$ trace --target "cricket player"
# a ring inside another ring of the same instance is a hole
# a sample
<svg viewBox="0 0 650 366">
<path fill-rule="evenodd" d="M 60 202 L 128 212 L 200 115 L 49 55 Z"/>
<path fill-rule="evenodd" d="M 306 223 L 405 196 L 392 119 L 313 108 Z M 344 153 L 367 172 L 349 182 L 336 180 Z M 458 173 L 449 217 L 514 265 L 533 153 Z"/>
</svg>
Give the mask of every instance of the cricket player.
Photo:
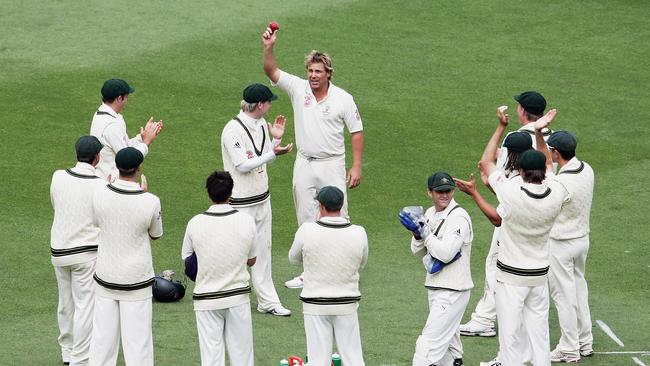
<svg viewBox="0 0 650 366">
<path fill-rule="evenodd" d="M 94 282 L 92 277 L 95 271 L 95 265 L 99 240 L 99 229 L 93 221 L 92 198 L 95 191 L 105 185 L 105 181 L 95 175 L 95 166 L 99 163 L 102 145 L 95 136 L 81 136 L 75 144 L 77 163 L 73 168 L 57 171 L 53 174 L 50 190 L 51 203 L 54 210 L 54 217 L 51 232 L 51 261 L 54 267 L 59 293 L 59 298 L 57 315 L 60 333 L 58 338 L 63 363 L 67 365 L 88 365 L 94 303 Z"/>
<path fill-rule="evenodd" d="M 126 365 L 148 366 L 154 364 L 152 329 L 152 286 L 154 279 L 150 239 L 156 240 L 163 235 L 160 200 L 153 194 L 146 192 L 147 188 L 145 184 L 141 186 L 137 182 L 144 156 L 139 150 L 133 147 L 126 147 L 116 154 L 115 161 L 120 178 L 96 191 L 93 198 L 94 220 L 100 231 L 96 270 L 94 278 L 97 283 L 92 338 L 90 352 L 90 364 L 99 366 L 116 365 L 120 340 Z"/>
<path fill-rule="evenodd" d="M 144 128 L 140 127 L 140 133 L 130 140 L 127 134 L 126 125 L 122 113 L 128 101 L 129 95 L 136 91 L 127 82 L 121 79 L 109 79 L 103 84 L 101 91 L 103 103 L 99 106 L 92 119 L 90 134 L 98 138 L 103 145 L 100 162 L 96 170 L 100 177 L 113 180 L 118 177 L 118 171 L 115 165 L 115 156 L 118 151 L 128 146 L 136 147 L 145 157 L 148 152 L 148 147 L 162 130 L 163 124 L 162 120 L 154 122 L 153 117 L 149 119 Z"/>
<path fill-rule="evenodd" d="M 429 308 L 429 316 L 420 336 L 417 340 L 412 366 L 420 366 L 441 365 L 447 353 L 451 355 L 454 366 L 461 366 L 463 351 L 459 330 L 459 326 L 470 297 L 470 291 L 473 286 L 470 267 L 471 244 L 473 237 L 472 223 L 468 213 L 454 201 L 455 182 L 447 172 L 436 172 L 428 178 L 428 194 L 434 205 L 425 212 L 424 217 L 430 229 L 426 235 L 414 230 L 410 246 L 413 253 L 419 260 L 430 256 L 443 263 L 448 263 L 440 270 L 434 273 L 428 266 L 425 284 L 428 292 Z M 404 225 L 410 230 L 414 226 Z"/>
<path fill-rule="evenodd" d="M 197 260 L 197 274 L 193 297 L 200 348 L 202 365 L 210 365 L 225 366 L 225 348 L 227 347 L 231 365 L 254 366 L 253 334 L 249 295 L 251 290 L 247 266 L 253 266 L 256 261 L 256 224 L 253 217 L 233 208 L 229 203 L 233 188 L 233 180 L 229 172 L 214 172 L 207 178 L 206 186 L 212 205 L 204 212 L 193 217 L 188 223 L 183 242 L 181 255 L 183 260 L 195 253 Z"/>
<path fill-rule="evenodd" d="M 533 365 L 550 365 L 548 322 L 548 293 L 547 276 L 549 268 L 549 234 L 563 203 L 569 195 L 560 183 L 552 179 L 553 168 L 551 159 L 545 144 L 538 144 L 545 153 L 530 149 L 520 154 L 517 163 L 522 182 L 506 178 L 505 172 L 496 166 L 493 160 L 500 140 L 507 125 L 507 119 L 500 118 L 500 122 L 488 143 L 479 164 L 482 176 L 487 178 L 489 185 L 496 193 L 499 205 L 496 209 L 479 196 L 477 189 L 469 190 L 466 186 L 461 189 L 470 194 L 481 210 L 495 226 L 500 226 L 495 298 L 499 328 L 499 357 L 488 364 L 497 365 L 523 365 L 528 351 Z M 536 138 L 543 140 L 541 129 L 547 126 L 557 114 L 554 109 L 535 122 Z M 457 180 L 460 187 L 464 182 Z"/>
<path fill-rule="evenodd" d="M 514 177 L 518 175 L 518 169 L 514 166 L 520 153 L 528 149 L 525 145 L 511 146 L 509 142 L 512 134 L 529 134 L 529 140 L 532 140 L 532 148 L 535 148 L 535 133 L 534 124 L 544 113 L 547 103 L 545 99 L 540 93 L 533 91 L 527 91 L 513 97 L 517 103 L 516 112 L 518 121 L 521 126 L 517 131 L 507 134 L 502 146 L 499 150 L 496 165 L 504 171 L 507 177 Z M 471 320 L 459 328 L 462 336 L 476 336 L 489 337 L 496 336 L 495 324 L 496 318 L 496 309 L 494 299 L 494 291 L 496 283 L 498 248 L 499 227 L 495 227 L 485 265 L 485 273 L 484 292 L 474 311 L 471 315 Z M 510 119 L 506 112 L 507 108 L 496 114 L 501 118 Z M 551 130 L 546 127 L 542 132 L 546 140 L 550 136 Z"/>
<path fill-rule="evenodd" d="M 267 165 L 277 157 L 292 151 L 292 143 L 285 146 L 280 145 L 285 129 L 285 116 L 278 116 L 270 126 L 264 118 L 276 97 L 269 88 L 261 84 L 251 84 L 244 89 L 240 113 L 226 124 L 221 135 L 221 150 L 224 170 L 230 172 L 234 182 L 234 186 L 230 203 L 236 209 L 253 217 L 257 226 L 256 236 L 257 254 L 257 264 L 251 269 L 253 286 L 257 295 L 258 311 L 278 316 L 289 316 L 291 311 L 282 306 L 274 286 L 272 275 L 272 213 L 268 182 Z"/>
<path fill-rule="evenodd" d="M 289 261 L 293 264 L 302 263 L 304 270 L 304 285 L 300 297 L 303 303 L 303 309 L 309 366 L 329 366 L 331 362 L 332 348 L 334 338 L 343 365 L 365 366 L 364 362 L 360 334 L 357 311 L 361 295 L 359 288 L 359 271 L 366 265 L 368 254 L 368 243 L 365 228 L 350 223 L 347 217 L 343 216 L 341 211 L 345 197 L 343 190 L 333 186 L 322 187 L 317 195 L 320 217 L 317 222 L 306 222 L 299 227 L 289 253 Z"/>
<path fill-rule="evenodd" d="M 271 82 L 289 95 L 294 112 L 296 145 L 298 149 L 293 172 L 293 193 L 298 225 L 317 220 L 318 204 L 315 198 L 318 191 L 326 185 L 333 185 L 346 194 L 346 188 L 355 188 L 361 183 L 364 142 L 363 125 L 359 112 L 352 96 L 331 82 L 333 70 L 330 55 L 319 51 L 312 51 L 305 58 L 307 80 L 278 69 L 274 51 L 277 33 L 267 28 L 262 37 L 264 70 Z M 345 127 L 350 132 L 353 158 L 351 167 L 346 176 L 344 132 Z M 302 276 L 286 282 L 285 286 L 292 288 L 302 288 Z M 348 215 L 347 194 L 341 211 L 344 217 Z"/>
<path fill-rule="evenodd" d="M 563 362 L 572 363 L 580 361 L 580 356 L 593 356 L 593 337 L 591 329 L 592 325 L 588 301 L 588 289 L 585 277 L 586 260 L 589 248 L 589 223 L 594 185 L 594 172 L 590 165 L 576 158 L 577 138 L 569 131 L 556 131 L 549 137 L 548 143 L 553 161 L 558 163 L 560 168 L 556 179 L 569 191 L 570 199 L 563 205 L 559 215 L 550 233 L 550 256 L 549 289 L 557 310 L 560 324 L 561 336 L 558 345 L 551 353 L 551 362 Z"/>
</svg>

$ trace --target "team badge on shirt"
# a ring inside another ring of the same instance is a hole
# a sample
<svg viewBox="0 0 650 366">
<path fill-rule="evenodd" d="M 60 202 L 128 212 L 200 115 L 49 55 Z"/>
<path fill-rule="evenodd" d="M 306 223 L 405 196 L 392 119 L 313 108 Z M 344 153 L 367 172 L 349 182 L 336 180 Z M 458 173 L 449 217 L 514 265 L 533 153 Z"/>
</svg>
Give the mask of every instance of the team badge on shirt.
<svg viewBox="0 0 650 366">
<path fill-rule="evenodd" d="M 323 113 L 324 115 L 328 115 L 330 112 L 330 106 L 328 105 L 324 107 Z"/>
<path fill-rule="evenodd" d="M 304 105 L 305 107 L 309 107 L 311 104 L 311 97 L 310 95 L 306 95 L 304 101 Z"/>
<path fill-rule="evenodd" d="M 247 152 L 246 150 L 246 154 L 248 159 L 252 159 L 254 156 L 252 151 L 251 150 L 248 150 Z"/>
</svg>

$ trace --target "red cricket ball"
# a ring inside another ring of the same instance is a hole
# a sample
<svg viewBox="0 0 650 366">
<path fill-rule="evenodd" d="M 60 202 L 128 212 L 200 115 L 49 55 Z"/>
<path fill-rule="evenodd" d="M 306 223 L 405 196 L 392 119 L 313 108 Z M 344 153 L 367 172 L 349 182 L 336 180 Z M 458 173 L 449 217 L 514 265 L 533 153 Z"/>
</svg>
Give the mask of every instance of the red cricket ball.
<svg viewBox="0 0 650 366">
<path fill-rule="evenodd" d="M 279 29 L 280 28 L 278 23 L 273 21 L 269 23 L 269 27 L 273 33 Z"/>
</svg>

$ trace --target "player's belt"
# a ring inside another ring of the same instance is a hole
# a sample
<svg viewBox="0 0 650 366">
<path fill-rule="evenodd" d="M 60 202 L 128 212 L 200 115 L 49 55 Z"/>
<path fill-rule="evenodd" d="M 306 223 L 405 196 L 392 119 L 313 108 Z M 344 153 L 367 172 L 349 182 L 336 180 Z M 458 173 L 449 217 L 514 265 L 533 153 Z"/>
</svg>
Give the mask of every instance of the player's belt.
<svg viewBox="0 0 650 366">
<path fill-rule="evenodd" d="M 96 252 L 98 247 L 97 245 L 89 245 L 85 246 L 81 246 L 72 248 L 64 249 L 59 249 L 51 248 L 51 253 L 52 257 L 59 257 L 77 254 L 88 252 Z"/>
<path fill-rule="evenodd" d="M 251 286 L 245 286 L 247 287 L 237 288 L 229 290 L 213 292 L 203 293 L 193 293 L 193 300 L 208 300 L 219 299 L 249 293 L 251 292 Z"/>
<path fill-rule="evenodd" d="M 528 277 L 543 276 L 547 274 L 549 270 L 549 266 L 541 268 L 531 269 L 526 269 L 509 266 L 505 264 L 498 260 L 497 261 L 497 268 L 506 273 L 515 275 Z"/>
<path fill-rule="evenodd" d="M 243 198 L 230 197 L 230 203 L 232 206 L 236 206 L 247 205 L 258 203 L 265 201 L 270 195 L 270 193 L 267 189 L 267 191 L 261 194 L 254 196 Z"/>
<path fill-rule="evenodd" d="M 300 151 L 298 151 L 298 155 L 302 158 L 309 161 L 325 161 L 338 159 L 344 156 L 343 154 L 339 155 L 335 155 L 323 157 L 317 157 L 309 156 Z"/>
<path fill-rule="evenodd" d="M 93 277 L 97 283 L 103 287 L 113 290 L 130 291 L 137 290 L 152 286 L 154 282 L 154 278 L 153 277 L 144 281 L 139 282 L 130 284 L 123 284 L 111 283 L 103 280 L 95 273 Z"/>
<path fill-rule="evenodd" d="M 361 297 L 359 296 L 348 297 L 326 298 L 322 297 L 312 298 L 302 297 L 301 295 L 300 299 L 302 302 L 311 304 L 320 305 L 333 305 L 350 304 L 355 303 L 360 301 Z"/>
</svg>

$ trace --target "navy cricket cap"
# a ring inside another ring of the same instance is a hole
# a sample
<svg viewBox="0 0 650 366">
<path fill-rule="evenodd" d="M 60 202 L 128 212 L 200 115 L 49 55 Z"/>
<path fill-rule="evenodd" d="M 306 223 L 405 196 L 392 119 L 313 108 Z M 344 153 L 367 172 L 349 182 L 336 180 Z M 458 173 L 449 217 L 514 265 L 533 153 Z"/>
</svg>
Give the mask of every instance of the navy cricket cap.
<svg viewBox="0 0 650 366">
<path fill-rule="evenodd" d="M 546 170 L 546 158 L 544 154 L 538 151 L 533 149 L 529 149 L 520 154 L 516 162 L 518 168 L 525 170 Z"/>
<path fill-rule="evenodd" d="M 507 135 L 504 141 L 503 146 L 507 148 L 508 150 L 513 152 L 520 153 L 527 150 L 532 149 L 532 138 L 529 133 L 521 131 L 517 131 L 511 133 Z"/>
<path fill-rule="evenodd" d="M 248 103 L 257 103 L 262 102 L 273 101 L 277 99 L 277 95 L 273 94 L 271 90 L 266 86 L 262 84 L 256 83 L 248 86 L 244 89 L 243 94 L 243 99 Z"/>
<path fill-rule="evenodd" d="M 100 152 L 103 146 L 99 140 L 94 136 L 82 136 L 77 140 L 75 145 L 77 160 L 85 160 L 93 158 Z"/>
<path fill-rule="evenodd" d="M 549 146 L 557 150 L 565 152 L 575 152 L 577 145 L 577 139 L 574 134 L 568 131 L 557 131 L 552 133 L 547 142 Z"/>
<path fill-rule="evenodd" d="M 101 93 L 103 98 L 107 100 L 111 100 L 121 95 L 128 94 L 135 92 L 135 88 L 131 87 L 127 82 L 121 79 L 108 79 L 103 85 L 101 89 Z"/>
<path fill-rule="evenodd" d="M 455 189 L 456 185 L 452 177 L 448 173 L 444 172 L 437 172 L 433 174 L 428 178 L 428 186 L 429 190 L 436 191 L 447 191 Z"/>
<path fill-rule="evenodd" d="M 540 116 L 544 114 L 547 103 L 544 97 L 540 93 L 533 91 L 527 91 L 513 97 L 527 112 L 532 114 Z"/>
<path fill-rule="evenodd" d="M 324 206 L 329 212 L 338 211 L 342 208 L 344 201 L 344 193 L 339 188 L 332 186 L 325 186 L 320 189 L 316 197 L 319 203 Z"/>
<path fill-rule="evenodd" d="M 124 170 L 131 170 L 136 168 L 143 162 L 144 158 L 143 154 L 137 149 L 133 147 L 127 147 L 122 149 L 116 154 L 115 161 L 117 168 Z"/>
</svg>

